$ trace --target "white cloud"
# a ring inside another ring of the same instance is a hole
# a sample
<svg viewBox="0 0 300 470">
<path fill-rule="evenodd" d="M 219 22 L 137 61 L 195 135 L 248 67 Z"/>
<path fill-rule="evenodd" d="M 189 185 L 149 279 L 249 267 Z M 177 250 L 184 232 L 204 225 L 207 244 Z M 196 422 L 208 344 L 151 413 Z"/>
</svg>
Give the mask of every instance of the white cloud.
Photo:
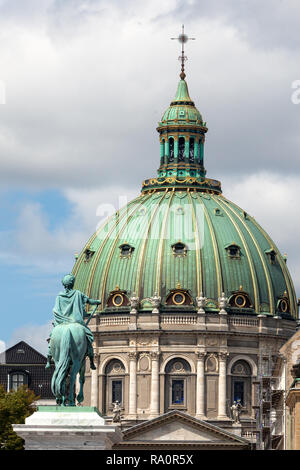
<svg viewBox="0 0 300 470">
<path fill-rule="evenodd" d="M 176 60 L 180 47 L 178 43 L 169 39 L 180 33 L 179 12 L 190 18 L 186 31 L 198 38 L 188 44 L 187 76 L 191 94 L 209 126 L 206 164 L 211 177 L 219 177 L 215 172 L 242 174 L 243 170 L 253 173 L 258 168 L 270 167 L 291 172 L 298 168 L 299 128 L 299 108 L 291 103 L 291 83 L 298 78 L 299 51 L 255 49 L 239 35 L 239 22 L 223 22 L 224 8 L 216 8 L 206 17 L 198 16 L 198 2 L 189 2 L 184 9 L 181 1 L 122 2 L 94 1 L 55 2 L 49 0 L 44 7 L 31 0 L 32 23 L 26 9 L 4 1 L 0 7 L 1 49 L 0 61 L 1 79 L 5 82 L 7 103 L 0 108 L 0 151 L 2 155 L 0 185 L 11 187 L 57 187 L 96 189 L 127 184 L 128 188 L 145 178 L 155 176 L 159 158 L 158 138 L 155 128 L 163 112 L 175 94 L 178 77 L 179 65 Z M 282 159 L 283 151 L 288 153 L 289 166 Z M 236 9 L 244 21 L 247 16 L 242 9 Z M 266 13 L 264 8 L 255 10 L 257 15 Z M 292 24 L 294 15 L 291 10 L 290 19 Z"/>
<path fill-rule="evenodd" d="M 24 341 L 32 347 L 40 352 L 45 355 L 47 354 L 48 345 L 47 340 L 52 329 L 51 321 L 47 323 L 42 325 L 31 324 L 27 324 L 23 325 L 12 331 L 12 333 L 8 342 L 8 348 L 14 345 L 20 341 Z"/>
<path fill-rule="evenodd" d="M 299 294 L 300 291 L 300 257 L 298 235 L 300 229 L 299 206 L 299 195 L 300 179 L 299 175 L 291 176 L 278 175 L 273 173 L 258 173 L 249 177 L 245 176 L 237 182 L 227 177 L 223 182 L 223 195 L 238 205 L 255 218 L 262 227 L 269 235 L 282 253 L 287 253 L 288 259 L 287 264 Z"/>
<path fill-rule="evenodd" d="M 1 241 L 0 259 L 10 265 L 23 266 L 33 269 L 37 268 L 42 271 L 52 273 L 71 270 L 75 260 L 74 255 L 82 250 L 85 244 L 101 223 L 110 215 L 139 195 L 138 189 L 127 190 L 123 188 L 111 187 L 101 190 L 75 189 L 71 188 L 64 191 L 64 195 L 71 206 L 70 212 L 61 222 L 56 224 L 55 228 L 51 228 L 47 214 L 40 203 L 36 202 L 23 203 L 17 216 L 15 230 L 0 233 Z"/>
</svg>

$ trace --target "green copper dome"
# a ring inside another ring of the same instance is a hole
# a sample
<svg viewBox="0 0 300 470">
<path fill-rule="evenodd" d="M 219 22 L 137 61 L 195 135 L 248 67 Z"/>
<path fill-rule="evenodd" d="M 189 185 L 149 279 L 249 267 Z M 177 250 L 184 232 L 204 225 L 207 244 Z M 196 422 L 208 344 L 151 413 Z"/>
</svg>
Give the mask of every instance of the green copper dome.
<svg viewBox="0 0 300 470">
<path fill-rule="evenodd" d="M 232 300 L 230 310 L 234 312 L 276 314 L 290 314 L 296 318 L 297 302 L 292 282 L 285 261 L 270 238 L 251 216 L 221 195 L 195 191 L 180 191 L 166 190 L 142 195 L 135 199 L 109 219 L 90 239 L 78 258 L 73 271 L 76 277 L 76 287 L 91 297 L 103 299 L 103 310 L 110 310 L 107 303 L 111 293 L 120 290 L 128 298 L 135 293 L 141 302 L 140 310 L 150 308 L 147 299 L 156 293 L 162 297 L 162 309 L 170 308 L 166 301 L 170 293 L 180 286 L 179 291 L 186 291 L 193 303 L 172 306 L 173 309 L 196 310 L 196 298 L 202 291 L 207 299 L 206 311 L 218 311 L 218 299 L 223 291 Z M 119 306 L 121 310 L 130 308 Z M 129 248 L 122 253 L 124 246 Z M 238 294 L 241 298 L 236 302 Z"/>
<path fill-rule="evenodd" d="M 102 299 L 102 312 L 130 312 L 130 297 L 139 297 L 138 311 L 143 312 L 152 309 L 151 297 L 161 297 L 160 311 L 176 311 L 180 312 L 197 311 L 197 297 L 206 297 L 205 312 L 219 312 L 218 300 L 224 292 L 228 300 L 227 312 L 231 313 L 260 314 L 297 318 L 297 301 L 292 281 L 284 259 L 271 239 L 252 217 L 222 195 L 220 182 L 206 178 L 204 166 L 204 140 L 207 129 L 200 114 L 191 100 L 185 80 L 181 78 L 175 99 L 165 113 L 157 129 L 160 136 L 160 164 L 157 176 L 144 181 L 141 195 L 112 216 L 90 239 L 77 258 L 73 271 L 76 278 L 75 287 L 95 299 Z M 185 112 L 184 119 L 180 122 L 179 115 L 181 110 Z"/>
<path fill-rule="evenodd" d="M 188 88 L 187 84 L 185 80 L 180 80 L 175 98 L 170 105 L 163 115 L 160 123 L 158 124 L 161 126 L 166 126 L 172 124 L 177 124 L 182 125 L 191 124 L 201 126 L 203 125 L 202 117 L 200 113 L 194 104 L 189 95 Z"/>
</svg>

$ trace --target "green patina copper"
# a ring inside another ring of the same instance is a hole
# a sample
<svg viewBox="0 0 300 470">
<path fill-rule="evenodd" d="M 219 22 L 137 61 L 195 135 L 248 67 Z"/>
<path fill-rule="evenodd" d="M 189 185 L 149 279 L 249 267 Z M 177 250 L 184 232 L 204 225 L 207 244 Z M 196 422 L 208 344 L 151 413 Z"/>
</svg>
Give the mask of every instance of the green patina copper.
<svg viewBox="0 0 300 470">
<path fill-rule="evenodd" d="M 196 299 L 202 292 L 207 299 L 206 312 L 215 312 L 219 311 L 218 300 L 223 291 L 229 299 L 238 294 L 246 294 L 249 301 L 245 307 L 228 307 L 228 312 L 239 313 L 279 315 L 297 319 L 298 306 L 294 288 L 285 260 L 272 240 L 250 215 L 222 195 L 220 182 L 207 178 L 203 160 L 205 134 L 207 127 L 190 97 L 186 81 L 181 79 L 174 99 L 164 114 L 157 129 L 160 136 L 160 165 L 157 176 L 144 181 L 141 195 L 113 215 L 90 239 L 77 259 L 73 271 L 76 276 L 76 287 L 90 297 L 103 299 L 102 312 L 130 312 L 129 297 L 139 297 L 139 311 L 149 311 L 153 308 L 149 299 L 156 294 L 161 297 L 160 312 L 176 311 L 181 312 L 196 311 Z M 179 287 L 189 293 L 192 300 L 189 305 L 169 306 L 166 301 L 169 294 Z M 129 300 L 119 305 L 115 304 L 110 299 L 119 292 Z M 174 248 L 180 242 L 184 247 L 183 254 L 176 254 Z M 120 251 L 125 244 L 131 247 L 126 256 Z M 179 142 L 180 137 L 185 138 L 179 156 Z M 191 144 L 190 138 L 194 139 L 194 153 Z"/>
<path fill-rule="evenodd" d="M 73 289 L 75 278 L 73 275 L 65 275 L 62 281 L 65 291 L 60 293 L 57 297 L 53 311 L 54 318 L 53 329 L 50 335 L 48 354 L 48 358 L 46 368 L 50 368 L 50 360 L 52 356 L 55 363 L 55 369 L 51 383 L 51 388 L 58 404 L 66 406 L 67 394 L 66 381 L 69 376 L 69 389 L 68 406 L 75 406 L 75 398 L 74 389 L 76 377 L 79 372 L 80 391 L 76 398 L 79 404 L 84 400 L 83 392 L 83 388 L 85 369 L 85 359 L 87 355 L 90 358 L 92 370 L 96 368 L 93 361 L 94 354 L 92 344 L 94 339 L 92 333 L 83 319 L 91 316 L 86 313 L 86 304 L 100 306 L 100 301 L 91 299 L 80 291 Z"/>
<path fill-rule="evenodd" d="M 142 190 L 146 192 L 150 190 L 174 187 L 206 190 L 221 193 L 221 186 L 219 181 L 206 178 L 206 171 L 204 167 L 204 150 L 205 134 L 208 130 L 199 111 L 190 97 L 187 84 L 185 80 L 181 79 L 178 85 L 176 96 L 164 113 L 157 129 L 160 135 L 160 166 L 158 170 L 158 176 L 155 178 L 150 178 L 144 181 Z"/>
</svg>

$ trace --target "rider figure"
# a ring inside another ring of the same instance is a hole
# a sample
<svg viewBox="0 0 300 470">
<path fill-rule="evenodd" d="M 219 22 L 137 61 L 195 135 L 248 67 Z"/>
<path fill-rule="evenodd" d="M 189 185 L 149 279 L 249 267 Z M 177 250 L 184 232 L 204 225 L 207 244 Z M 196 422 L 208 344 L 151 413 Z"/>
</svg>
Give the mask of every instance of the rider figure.
<svg viewBox="0 0 300 470">
<path fill-rule="evenodd" d="M 53 324 L 54 328 L 58 325 L 62 324 L 77 323 L 81 324 L 84 328 L 86 335 L 88 345 L 87 348 L 87 355 L 90 360 L 90 366 L 93 370 L 97 369 L 94 363 L 94 354 L 92 344 L 94 339 L 91 331 L 85 324 L 84 319 L 90 315 L 86 313 L 85 307 L 87 303 L 91 305 L 100 305 L 101 301 L 90 299 L 84 294 L 78 290 L 73 289 L 75 278 L 73 275 L 69 274 L 62 279 L 62 283 L 66 291 L 60 293 L 57 297 L 53 311 L 54 316 L 54 320 Z M 49 343 L 46 368 L 50 368 L 50 362 L 51 358 L 50 341 Z M 52 331 L 49 337 L 51 338 Z"/>
</svg>

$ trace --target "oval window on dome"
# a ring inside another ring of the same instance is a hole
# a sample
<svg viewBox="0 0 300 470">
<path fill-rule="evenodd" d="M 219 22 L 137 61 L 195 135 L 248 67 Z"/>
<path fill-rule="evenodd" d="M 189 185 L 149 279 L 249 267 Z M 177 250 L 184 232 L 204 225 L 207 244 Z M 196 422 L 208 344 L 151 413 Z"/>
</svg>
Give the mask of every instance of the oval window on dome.
<svg viewBox="0 0 300 470">
<path fill-rule="evenodd" d="M 123 295 L 119 294 L 115 294 L 112 299 L 112 301 L 113 305 L 118 307 L 122 305 L 124 303 L 124 299 Z"/>
<path fill-rule="evenodd" d="M 288 313 L 290 310 L 289 302 L 287 298 L 283 298 L 285 299 L 281 299 L 278 304 L 278 308 L 279 312 L 284 313 Z"/>
<path fill-rule="evenodd" d="M 243 308 L 246 304 L 247 300 L 245 296 L 241 294 L 242 295 L 239 295 L 235 296 L 235 305 L 238 307 Z"/>
<path fill-rule="evenodd" d="M 177 305 L 181 305 L 185 303 L 186 297 L 183 293 L 175 293 L 172 298 L 174 304 Z"/>
<path fill-rule="evenodd" d="M 235 308 L 241 309 L 248 308 L 253 308 L 251 300 L 248 294 L 244 292 L 238 292 L 231 296 L 229 300 L 229 306 Z"/>
</svg>

